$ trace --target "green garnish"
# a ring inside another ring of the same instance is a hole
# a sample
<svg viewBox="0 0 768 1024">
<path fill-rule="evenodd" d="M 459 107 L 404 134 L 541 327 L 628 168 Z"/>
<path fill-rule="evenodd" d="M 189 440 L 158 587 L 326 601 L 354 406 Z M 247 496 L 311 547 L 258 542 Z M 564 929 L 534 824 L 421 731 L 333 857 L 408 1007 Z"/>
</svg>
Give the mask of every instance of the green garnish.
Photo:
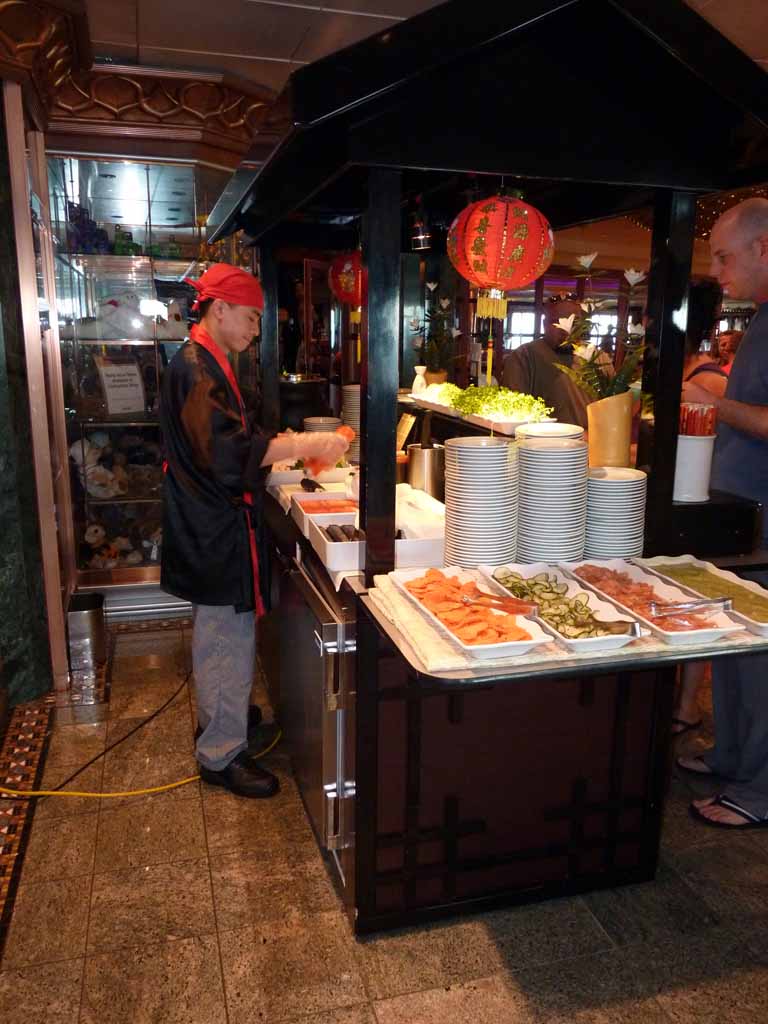
<svg viewBox="0 0 768 1024">
<path fill-rule="evenodd" d="M 608 635 L 614 632 L 611 627 L 597 619 L 589 605 L 589 595 L 583 592 L 572 598 L 567 597 L 568 584 L 559 582 L 556 576 L 546 573 L 541 573 L 525 579 L 521 574 L 502 568 L 494 570 L 493 577 L 516 597 L 539 605 L 539 617 L 567 639 L 586 639 Z"/>
<path fill-rule="evenodd" d="M 463 415 L 477 415 L 491 418 L 535 422 L 542 420 L 553 411 L 541 399 L 502 387 L 490 386 L 471 386 L 455 397 L 452 406 Z"/>
</svg>

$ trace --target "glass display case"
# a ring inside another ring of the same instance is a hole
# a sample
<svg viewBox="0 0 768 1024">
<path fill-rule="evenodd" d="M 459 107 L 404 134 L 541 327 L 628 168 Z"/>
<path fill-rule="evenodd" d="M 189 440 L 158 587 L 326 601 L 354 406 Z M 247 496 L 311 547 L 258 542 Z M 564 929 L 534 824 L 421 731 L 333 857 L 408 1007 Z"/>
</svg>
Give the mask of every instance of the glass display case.
<svg viewBox="0 0 768 1024">
<path fill-rule="evenodd" d="M 159 580 L 162 512 L 162 458 L 159 425 L 159 397 L 163 369 L 186 338 L 193 290 L 184 279 L 198 277 L 210 259 L 223 256 L 207 247 L 204 234 L 207 212 L 228 178 L 227 172 L 193 166 L 50 156 L 48 163 L 51 214 L 54 239 L 57 305 L 71 489 L 75 556 L 79 585 L 127 584 Z"/>
</svg>

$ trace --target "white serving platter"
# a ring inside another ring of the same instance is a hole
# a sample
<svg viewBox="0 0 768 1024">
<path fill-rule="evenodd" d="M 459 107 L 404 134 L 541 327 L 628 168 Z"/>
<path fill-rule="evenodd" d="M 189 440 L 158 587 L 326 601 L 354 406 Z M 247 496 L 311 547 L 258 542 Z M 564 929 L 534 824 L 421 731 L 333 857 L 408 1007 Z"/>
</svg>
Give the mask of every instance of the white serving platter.
<svg viewBox="0 0 768 1024">
<path fill-rule="evenodd" d="M 395 570 L 388 575 L 398 589 L 442 635 L 446 636 L 451 642 L 470 658 L 480 660 L 492 660 L 516 657 L 523 655 L 538 646 L 550 642 L 551 637 L 534 618 L 515 617 L 523 620 L 522 626 L 532 637 L 528 640 L 478 645 L 469 645 L 464 643 L 436 616 L 431 612 L 405 587 L 405 582 L 424 576 L 425 568 Z M 473 581 L 486 584 L 485 580 L 477 570 L 452 566 L 447 568 L 439 567 L 446 576 L 458 576 L 461 582 Z M 490 593 L 490 588 L 484 587 Z"/>
<path fill-rule="evenodd" d="M 496 433 L 511 437 L 514 437 L 518 427 L 528 423 L 528 420 L 517 421 L 515 420 L 495 420 L 475 414 L 470 414 L 464 418 L 467 422 L 487 428 Z"/>
<path fill-rule="evenodd" d="M 650 558 L 634 558 L 632 562 L 648 568 L 671 585 L 698 597 L 702 596 L 692 586 L 677 581 L 660 573 L 656 567 L 663 564 L 672 564 L 689 565 L 704 569 L 715 576 L 736 584 L 746 591 L 768 599 L 768 591 L 756 582 L 743 579 L 731 572 L 717 567 L 711 563 L 697 559 L 689 554 L 680 556 L 657 556 Z M 744 624 L 749 631 L 761 636 L 768 636 L 768 622 L 761 622 L 733 609 L 728 613 L 733 619 Z"/>
<path fill-rule="evenodd" d="M 442 413 L 455 418 L 461 418 L 460 413 L 456 410 L 449 406 L 430 401 L 422 398 L 417 394 L 410 394 L 409 396 L 417 406 Z"/>
<path fill-rule="evenodd" d="M 704 615 L 716 624 L 714 628 L 676 631 L 668 631 L 661 629 L 654 623 L 635 612 L 601 590 L 595 585 L 575 577 L 583 588 L 594 591 L 613 603 L 645 626 L 655 635 L 671 645 L 679 646 L 710 642 L 745 628 L 743 624 L 735 622 L 731 616 L 723 612 L 705 611 Z M 581 566 L 588 564 L 602 568 L 626 573 L 634 581 L 650 584 L 661 601 L 677 603 L 689 601 L 691 596 L 676 584 L 668 583 L 656 574 L 650 572 L 638 565 L 621 559 L 588 559 L 580 562 L 561 562 L 560 567 L 566 574 L 571 575 Z"/>
<path fill-rule="evenodd" d="M 517 573 L 527 579 L 544 572 L 555 578 L 557 584 L 565 584 L 568 588 L 563 596 L 572 599 L 582 596 L 587 598 L 587 602 L 591 611 L 604 621 L 628 620 L 637 623 L 637 616 L 628 615 L 618 609 L 615 604 L 599 596 L 564 573 L 558 568 L 547 563 L 528 563 L 526 564 L 506 564 L 501 566 L 481 565 L 477 567 L 499 593 L 510 595 L 510 591 L 493 576 L 494 569 L 498 568 Z M 566 637 L 539 615 L 536 620 L 562 644 L 574 652 L 583 652 L 619 649 L 634 641 L 637 637 L 630 633 L 623 635 L 609 635 L 582 639 Z M 649 629 L 640 629 L 641 635 L 649 635 Z"/>
</svg>

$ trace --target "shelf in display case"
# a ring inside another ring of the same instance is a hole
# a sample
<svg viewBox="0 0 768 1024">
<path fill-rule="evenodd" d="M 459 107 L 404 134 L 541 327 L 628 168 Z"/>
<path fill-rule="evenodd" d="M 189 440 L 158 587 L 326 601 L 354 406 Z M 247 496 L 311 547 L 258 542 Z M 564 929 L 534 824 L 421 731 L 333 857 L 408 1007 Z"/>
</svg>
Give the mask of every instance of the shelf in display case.
<svg viewBox="0 0 768 1024">
<path fill-rule="evenodd" d="M 78 269 L 87 269 L 96 272 L 105 272 L 111 275 L 118 273 L 132 275 L 141 272 L 150 275 L 153 269 L 163 271 L 159 276 L 176 279 L 182 281 L 191 274 L 197 274 L 201 263 L 196 258 L 162 257 L 143 255 L 130 255 L 103 253 L 80 253 L 60 251 L 55 254 L 61 261 Z"/>
<path fill-rule="evenodd" d="M 107 506 L 129 504 L 162 504 L 162 498 L 160 496 L 152 498 L 123 496 L 115 498 L 98 499 L 87 497 L 87 502 L 88 506 Z"/>
<path fill-rule="evenodd" d="M 88 346 L 154 346 L 155 342 L 183 341 L 183 339 L 165 339 L 143 338 L 99 339 L 82 338 L 74 337 L 63 339 L 74 341 L 79 345 Z"/>
<path fill-rule="evenodd" d="M 171 338 L 132 338 L 108 339 L 66 338 L 66 340 L 76 341 L 78 345 L 101 346 L 154 346 L 155 343 L 160 344 L 182 344 L 187 340 L 188 334 L 183 337 Z"/>
<path fill-rule="evenodd" d="M 90 427 L 114 428 L 129 427 L 135 428 L 146 427 L 159 427 L 160 423 L 159 419 L 127 420 L 118 418 L 120 414 L 116 414 L 116 418 L 110 419 L 92 419 L 85 417 L 75 417 L 74 422 L 79 425 Z"/>
<path fill-rule="evenodd" d="M 80 569 L 78 573 L 78 588 L 82 589 L 109 586 L 124 586 L 160 583 L 160 568 L 158 564 L 142 566 L 121 566 L 110 569 Z"/>
<path fill-rule="evenodd" d="M 152 258 L 145 256 L 139 256 L 107 254 L 72 253 L 60 250 L 56 254 L 56 258 L 62 262 L 77 269 L 89 269 L 95 271 L 104 271 L 111 274 L 119 273 L 127 275 L 132 275 L 139 271 L 144 271 L 149 277 L 151 269 Z"/>
</svg>

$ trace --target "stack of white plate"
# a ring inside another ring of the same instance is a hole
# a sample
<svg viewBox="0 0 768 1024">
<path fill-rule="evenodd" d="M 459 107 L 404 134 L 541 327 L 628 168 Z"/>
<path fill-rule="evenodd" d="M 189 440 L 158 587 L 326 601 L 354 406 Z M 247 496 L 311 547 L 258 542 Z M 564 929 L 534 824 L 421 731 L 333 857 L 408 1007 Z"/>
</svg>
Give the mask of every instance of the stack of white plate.
<svg viewBox="0 0 768 1024">
<path fill-rule="evenodd" d="M 346 457 L 350 462 L 358 463 L 360 458 L 360 384 L 342 386 L 342 415 L 343 423 L 355 430 L 355 438 L 351 443 Z"/>
<path fill-rule="evenodd" d="M 544 421 L 536 423 L 526 423 L 516 428 L 515 436 L 518 441 L 526 437 L 567 438 L 581 439 L 584 434 L 584 428 L 579 425 L 563 423 L 552 421 Z"/>
<path fill-rule="evenodd" d="M 343 424 L 341 418 L 330 416 L 315 416 L 313 417 L 306 417 L 303 421 L 304 430 L 307 432 L 333 432 Z"/>
<path fill-rule="evenodd" d="M 610 558 L 621 558 L 643 555 L 647 478 L 644 472 L 629 468 L 595 467 L 589 469 L 585 557 Z"/>
<path fill-rule="evenodd" d="M 517 560 L 522 563 L 579 560 L 583 557 L 586 527 L 588 446 L 583 440 L 568 438 L 527 438 L 518 443 L 520 496 L 518 514 L 518 537 Z"/>
<path fill-rule="evenodd" d="M 482 564 L 500 564 L 509 560 L 514 561 L 516 548 L 518 485 L 515 446 L 505 439 L 484 437 L 457 437 L 445 441 L 445 564 L 472 567 Z"/>
</svg>

